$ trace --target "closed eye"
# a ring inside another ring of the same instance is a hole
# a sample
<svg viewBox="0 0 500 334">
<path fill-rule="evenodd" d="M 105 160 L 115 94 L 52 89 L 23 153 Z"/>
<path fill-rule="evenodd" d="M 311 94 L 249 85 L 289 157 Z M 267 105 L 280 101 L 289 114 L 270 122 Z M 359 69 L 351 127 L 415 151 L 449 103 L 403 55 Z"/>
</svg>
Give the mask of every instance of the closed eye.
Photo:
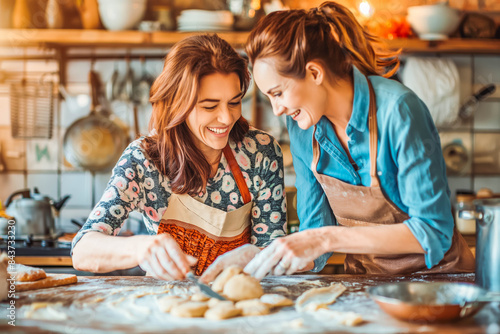
<svg viewBox="0 0 500 334">
<path fill-rule="evenodd" d="M 280 92 L 276 92 L 278 93 L 273 93 L 272 96 L 274 97 L 278 97 L 282 95 L 282 93 Z"/>
<path fill-rule="evenodd" d="M 235 107 L 241 104 L 241 100 L 234 102 L 230 102 L 229 105 Z"/>
<path fill-rule="evenodd" d="M 216 105 L 212 106 L 204 106 L 203 108 L 207 110 L 213 110 L 218 106 Z"/>
</svg>

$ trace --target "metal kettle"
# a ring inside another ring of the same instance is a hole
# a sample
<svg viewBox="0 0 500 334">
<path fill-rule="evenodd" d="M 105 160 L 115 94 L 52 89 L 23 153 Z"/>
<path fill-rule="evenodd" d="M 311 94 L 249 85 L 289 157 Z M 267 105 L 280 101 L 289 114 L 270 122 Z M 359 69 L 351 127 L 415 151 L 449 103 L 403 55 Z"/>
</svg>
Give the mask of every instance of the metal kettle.
<svg viewBox="0 0 500 334">
<path fill-rule="evenodd" d="M 19 190 L 9 196 L 5 203 L 7 214 L 15 218 L 15 236 L 53 237 L 55 231 L 55 219 L 58 215 L 59 211 L 70 197 L 70 195 L 65 196 L 56 202 L 47 196 L 40 194 L 35 186 L 33 193 L 28 189 Z"/>
</svg>

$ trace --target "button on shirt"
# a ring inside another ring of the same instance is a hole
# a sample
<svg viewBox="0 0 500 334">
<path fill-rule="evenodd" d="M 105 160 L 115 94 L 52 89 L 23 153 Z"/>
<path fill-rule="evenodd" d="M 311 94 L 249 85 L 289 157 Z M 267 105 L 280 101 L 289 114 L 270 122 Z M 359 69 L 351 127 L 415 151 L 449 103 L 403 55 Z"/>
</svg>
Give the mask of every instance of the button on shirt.
<svg viewBox="0 0 500 334">
<path fill-rule="evenodd" d="M 369 76 L 376 96 L 378 137 L 377 171 L 383 193 L 396 205 L 411 217 L 405 222 L 424 250 L 426 266 L 430 268 L 439 263 L 451 245 L 454 223 L 451 211 L 450 194 L 445 171 L 445 166 L 438 133 L 428 110 L 424 103 L 408 88 L 396 81 L 377 76 Z M 352 158 L 357 166 L 355 170 L 339 140 L 330 121 L 323 116 L 316 126 L 316 133 L 313 127 L 303 131 L 291 117 L 287 116 L 287 125 L 291 141 L 291 149 L 296 174 L 297 202 L 297 211 L 300 222 L 300 230 L 337 225 L 334 213 L 330 207 L 324 191 L 311 170 L 313 133 L 320 146 L 320 158 L 317 169 L 318 173 L 334 177 L 347 183 L 369 187 L 371 182 L 370 171 L 368 114 L 369 104 L 369 90 L 367 78 L 353 65 L 354 97 L 352 115 L 345 131 L 349 138 L 348 148 Z M 312 271 L 320 271 L 332 253 L 328 253 L 315 260 L 315 267 Z"/>
</svg>

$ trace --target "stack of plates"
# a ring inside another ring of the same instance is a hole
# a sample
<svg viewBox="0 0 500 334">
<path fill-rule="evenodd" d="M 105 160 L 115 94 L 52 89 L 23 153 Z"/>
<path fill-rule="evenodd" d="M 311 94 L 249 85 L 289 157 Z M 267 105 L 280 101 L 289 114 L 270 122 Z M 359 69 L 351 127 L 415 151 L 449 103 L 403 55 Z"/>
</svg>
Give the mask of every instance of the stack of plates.
<svg viewBox="0 0 500 334">
<path fill-rule="evenodd" d="M 177 19 L 178 29 L 180 31 L 228 31 L 232 30 L 234 19 L 232 13 L 229 11 L 220 11 L 198 10 L 183 10 Z"/>
</svg>

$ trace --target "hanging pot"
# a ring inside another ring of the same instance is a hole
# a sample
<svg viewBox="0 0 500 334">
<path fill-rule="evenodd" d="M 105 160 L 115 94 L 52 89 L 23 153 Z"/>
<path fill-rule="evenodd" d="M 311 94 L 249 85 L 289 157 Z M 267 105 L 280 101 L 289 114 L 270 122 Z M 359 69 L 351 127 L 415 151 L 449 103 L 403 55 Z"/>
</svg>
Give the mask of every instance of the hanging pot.
<svg viewBox="0 0 500 334">
<path fill-rule="evenodd" d="M 125 148 L 128 142 L 128 137 L 121 127 L 111 120 L 108 116 L 111 112 L 106 110 L 99 104 L 98 97 L 98 81 L 97 74 L 91 70 L 89 76 L 89 80 L 91 85 L 92 99 L 91 111 L 89 115 L 74 122 L 66 131 L 63 142 L 63 149 L 66 160 L 75 167 L 81 167 L 87 170 L 94 171 L 106 170 L 112 167 L 116 162 Z"/>
</svg>

